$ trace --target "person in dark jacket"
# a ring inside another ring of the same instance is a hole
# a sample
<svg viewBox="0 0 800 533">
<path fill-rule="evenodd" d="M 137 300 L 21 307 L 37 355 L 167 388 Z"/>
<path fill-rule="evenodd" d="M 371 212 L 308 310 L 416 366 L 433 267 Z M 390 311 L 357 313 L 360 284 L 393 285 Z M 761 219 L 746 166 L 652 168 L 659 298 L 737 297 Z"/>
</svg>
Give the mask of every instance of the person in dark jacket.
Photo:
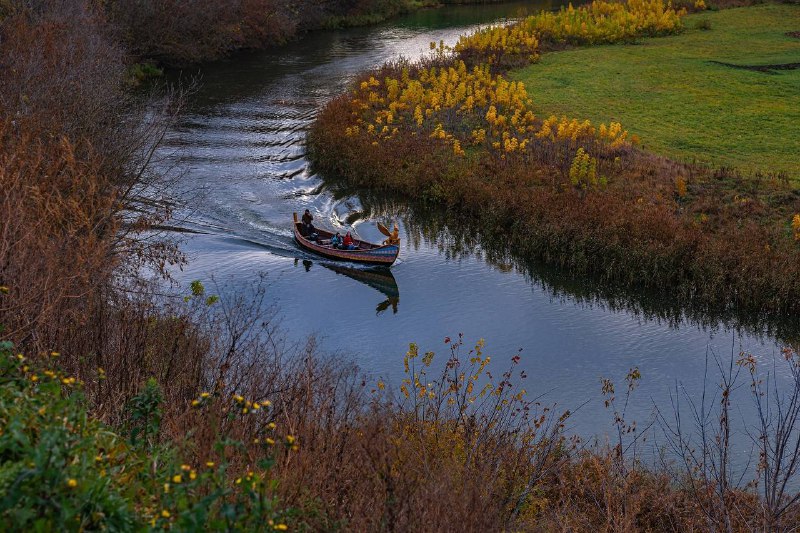
<svg viewBox="0 0 800 533">
<path fill-rule="evenodd" d="M 313 217 L 308 209 L 306 209 L 302 217 L 301 233 L 312 240 L 316 238 L 316 231 L 313 225 Z"/>
</svg>

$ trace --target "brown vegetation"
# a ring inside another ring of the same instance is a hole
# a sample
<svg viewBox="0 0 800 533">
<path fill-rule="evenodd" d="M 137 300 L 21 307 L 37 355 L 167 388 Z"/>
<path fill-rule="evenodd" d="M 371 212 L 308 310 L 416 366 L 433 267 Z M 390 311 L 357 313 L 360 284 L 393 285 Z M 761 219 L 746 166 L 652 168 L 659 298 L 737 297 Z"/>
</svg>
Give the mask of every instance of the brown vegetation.
<svg viewBox="0 0 800 533">
<path fill-rule="evenodd" d="M 139 57 L 153 59 L 168 65 L 183 65 L 220 58 L 234 50 L 260 48 L 280 44 L 306 31 L 317 29 L 360 25 L 373 23 L 423 7 L 439 6 L 444 3 L 474 3 L 475 0 L 450 1 L 430 0 L 329 0 L 323 1 L 303 0 L 299 1 L 277 0 L 196 0 L 189 2 L 181 0 L 158 0 L 143 2 L 132 0 L 113 0 L 106 5 L 110 18 L 119 29 L 130 50 Z"/>
<path fill-rule="evenodd" d="M 133 0 L 117 0 L 108 3 L 109 16 L 121 29 L 125 41 L 133 52 L 141 57 L 152 58 L 168 64 L 173 63 L 184 64 L 217 58 L 235 49 L 260 47 L 283 42 L 297 32 L 299 20 L 291 3 L 280 0 L 235 0 L 224 2 L 213 0 L 202 0 L 190 2 L 179 0 L 161 0 L 149 2 L 141 2 Z"/>
</svg>

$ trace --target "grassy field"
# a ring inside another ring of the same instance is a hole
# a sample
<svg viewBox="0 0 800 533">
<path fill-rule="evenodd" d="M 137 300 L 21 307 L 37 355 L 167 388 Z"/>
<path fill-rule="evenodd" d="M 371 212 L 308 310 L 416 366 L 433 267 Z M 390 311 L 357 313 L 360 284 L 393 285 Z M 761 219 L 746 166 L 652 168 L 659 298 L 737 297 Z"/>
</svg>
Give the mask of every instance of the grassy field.
<svg viewBox="0 0 800 533">
<path fill-rule="evenodd" d="M 543 54 L 540 62 L 515 72 L 514 77 L 524 81 L 540 115 L 554 113 L 588 118 L 595 122 L 620 121 L 626 128 L 640 136 L 645 148 L 677 159 L 702 161 L 717 166 L 734 166 L 743 170 L 783 171 L 800 181 L 800 69 L 764 72 L 730 67 L 715 62 L 749 66 L 800 63 L 800 39 L 786 34 L 800 30 L 800 5 L 767 4 L 692 15 L 685 18 L 686 30 L 682 35 L 644 40 L 640 44 L 601 46 Z M 710 24 L 710 29 L 700 29 L 703 24 Z"/>
</svg>

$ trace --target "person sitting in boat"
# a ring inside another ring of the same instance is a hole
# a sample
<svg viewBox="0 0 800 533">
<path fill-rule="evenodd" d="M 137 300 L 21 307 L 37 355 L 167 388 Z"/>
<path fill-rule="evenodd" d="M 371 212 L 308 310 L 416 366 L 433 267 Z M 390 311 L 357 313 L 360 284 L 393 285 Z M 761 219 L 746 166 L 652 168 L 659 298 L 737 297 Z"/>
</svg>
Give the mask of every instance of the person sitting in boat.
<svg viewBox="0 0 800 533">
<path fill-rule="evenodd" d="M 347 232 L 343 240 L 343 244 L 342 247 L 347 250 L 352 250 L 357 249 L 357 247 L 354 242 L 354 241 L 350 232 Z"/>
<path fill-rule="evenodd" d="M 310 240 L 316 240 L 317 236 L 316 231 L 312 223 L 313 217 L 308 209 L 306 209 L 302 217 L 301 222 L 301 233 Z"/>
<path fill-rule="evenodd" d="M 332 247 L 337 249 L 341 248 L 343 244 L 343 240 L 339 232 L 338 232 L 333 236 L 331 237 L 330 242 L 330 243 Z"/>
<path fill-rule="evenodd" d="M 392 245 L 396 245 L 400 243 L 399 234 L 399 229 L 397 223 L 395 223 L 393 230 L 389 236 L 383 242 L 384 245 L 390 244 Z"/>
</svg>

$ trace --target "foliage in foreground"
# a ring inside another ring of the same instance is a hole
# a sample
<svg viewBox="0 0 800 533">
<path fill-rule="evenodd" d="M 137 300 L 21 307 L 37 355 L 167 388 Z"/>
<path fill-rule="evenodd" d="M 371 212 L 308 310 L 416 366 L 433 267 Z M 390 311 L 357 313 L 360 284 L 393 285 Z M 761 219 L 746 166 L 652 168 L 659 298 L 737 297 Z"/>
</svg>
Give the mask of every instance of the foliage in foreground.
<svg viewBox="0 0 800 533">
<path fill-rule="evenodd" d="M 127 421 L 122 431 L 115 431 L 89 414 L 82 382 L 57 370 L 58 353 L 50 354 L 53 365 L 43 365 L 13 352 L 11 343 L 1 343 L 0 350 L 0 523 L 5 530 L 24 529 L 72 531 L 107 529 L 119 531 L 152 529 L 247 531 L 284 530 L 284 512 L 273 495 L 275 486 L 269 474 L 273 461 L 271 448 L 252 470 L 237 476 L 233 475 L 225 453 L 236 454 L 243 443 L 218 435 L 217 446 L 221 460 L 202 464 L 187 464 L 181 461 L 182 453 L 174 442 L 159 440 L 163 395 L 153 379 L 128 404 Z M 234 419 L 251 403 L 236 397 L 228 399 L 227 417 Z M 203 394 L 198 403 L 215 401 L 210 394 Z M 269 449 L 276 443 L 268 436 L 264 446 Z M 293 442 L 279 440 L 278 446 L 292 447 Z M 97 379 L 105 378 L 101 369 Z"/>
<path fill-rule="evenodd" d="M 446 362 L 412 344 L 404 359 L 406 377 L 394 391 L 381 380 L 372 388 L 349 380 L 347 373 L 335 372 L 309 379 L 295 374 L 302 386 L 275 396 L 278 402 L 254 401 L 218 390 L 200 394 L 187 406 L 188 432 L 168 438 L 163 431 L 163 394 L 151 379 L 127 403 L 125 420 L 114 429 L 96 420 L 82 392 L 86 384 L 57 370 L 62 354 L 50 353 L 29 359 L 13 352 L 10 343 L 0 345 L 0 525 L 7 529 L 65 530 L 222 530 L 226 531 L 335 530 L 405 531 L 572 530 L 732 531 L 763 528 L 772 531 L 791 531 L 798 515 L 800 494 L 791 492 L 797 469 L 800 410 L 800 358 L 791 348 L 784 351 L 793 381 L 787 391 L 778 389 L 756 371 L 756 360 L 743 353 L 727 370 L 718 359 L 721 387 L 706 400 L 688 397 L 689 422 L 681 422 L 680 401 L 657 415 L 674 461 L 650 468 L 636 460 L 643 435 L 625 414 L 641 374 L 633 368 L 626 378 L 626 389 L 616 391 L 613 381 L 603 380 L 602 391 L 614 422 L 610 444 L 590 446 L 563 434 L 570 412 L 558 414 L 520 388 L 519 356 L 512 356 L 508 371 L 495 376 L 481 340 L 465 355 L 462 339 L 444 339 L 450 350 Z M 733 470 L 731 395 L 740 388 L 742 375 L 750 382 L 758 415 L 751 427 L 759 460 L 752 483 L 740 485 Z M 279 437 L 287 424 L 297 432 Z M 100 369 L 94 379 L 106 379 Z"/>
</svg>

